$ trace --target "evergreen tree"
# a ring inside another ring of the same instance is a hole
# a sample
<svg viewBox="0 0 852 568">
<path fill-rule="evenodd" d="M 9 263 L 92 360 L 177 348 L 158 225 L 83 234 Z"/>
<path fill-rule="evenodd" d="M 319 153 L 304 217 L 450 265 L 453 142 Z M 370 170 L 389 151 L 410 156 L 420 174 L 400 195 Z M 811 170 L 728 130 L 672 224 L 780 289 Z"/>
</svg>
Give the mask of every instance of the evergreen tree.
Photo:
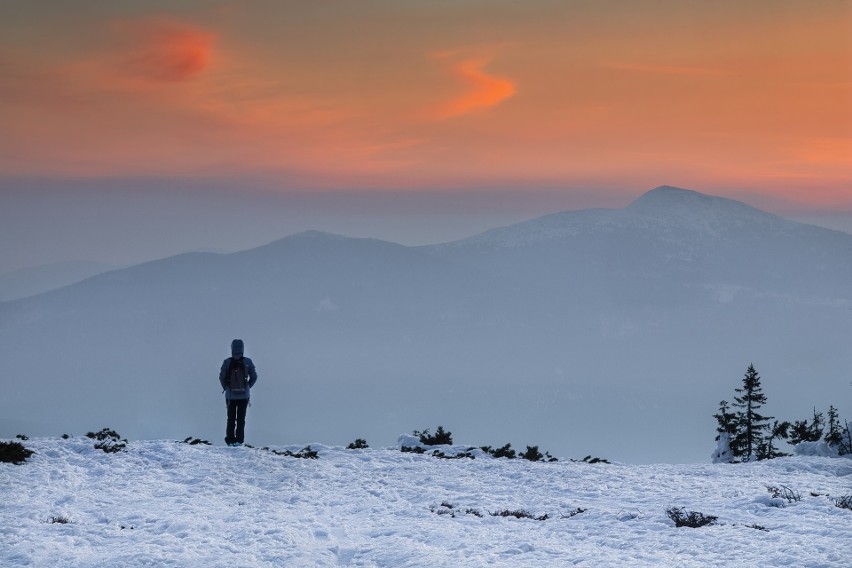
<svg viewBox="0 0 852 568">
<path fill-rule="evenodd" d="M 736 414 L 737 430 L 731 446 L 736 455 L 747 461 L 758 457 L 758 449 L 764 441 L 764 432 L 769 429 L 769 422 L 773 417 L 761 415 L 758 410 L 766 403 L 767 399 L 762 390 L 759 374 L 751 363 L 744 376 L 742 388 L 734 389 L 740 395 L 735 397 L 733 406 L 738 409 Z"/>
<path fill-rule="evenodd" d="M 852 454 L 852 433 L 849 426 L 848 421 L 845 421 L 845 428 L 841 430 L 840 442 L 839 446 L 838 451 L 840 455 L 847 455 Z"/>
<path fill-rule="evenodd" d="M 822 413 L 816 411 L 816 408 L 814 408 L 813 413 L 813 418 L 811 424 L 809 428 L 809 432 L 810 438 L 814 441 L 818 441 L 822 438 L 824 430 L 825 421 Z"/>
<path fill-rule="evenodd" d="M 832 446 L 839 448 L 842 442 L 842 431 L 837 410 L 832 404 L 828 411 L 828 429 L 823 438 L 826 443 Z"/>
<path fill-rule="evenodd" d="M 810 424 L 805 420 L 797 421 L 793 422 L 790 428 L 789 440 L 792 445 L 796 445 L 802 442 L 814 442 L 818 441 L 822 438 L 824 429 L 823 425 L 824 421 L 821 413 L 817 413 L 816 409 L 814 409 L 813 418 Z"/>
<path fill-rule="evenodd" d="M 775 448 L 773 444 L 774 440 L 780 438 L 785 440 L 788 436 L 788 430 L 791 426 L 789 422 L 785 421 L 781 422 L 775 420 L 770 429 L 770 435 L 766 438 L 765 442 L 761 443 L 758 448 L 758 459 L 772 459 L 789 455 Z"/>
<path fill-rule="evenodd" d="M 733 456 L 740 455 L 734 450 L 733 443 L 737 430 L 737 415 L 730 410 L 729 404 L 725 399 L 719 402 L 719 413 L 712 415 L 717 421 L 718 425 L 716 430 L 717 434 L 714 440 L 719 441 L 722 434 L 727 434 L 729 447 Z"/>
</svg>

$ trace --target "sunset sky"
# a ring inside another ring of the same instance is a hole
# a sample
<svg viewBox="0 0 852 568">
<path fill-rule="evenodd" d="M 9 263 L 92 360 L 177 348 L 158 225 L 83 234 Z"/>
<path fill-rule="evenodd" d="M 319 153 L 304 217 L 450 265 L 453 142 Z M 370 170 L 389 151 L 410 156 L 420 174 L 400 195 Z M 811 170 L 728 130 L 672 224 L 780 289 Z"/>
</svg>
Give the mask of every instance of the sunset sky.
<svg viewBox="0 0 852 568">
<path fill-rule="evenodd" d="M 838 224 L 852 218 L 852 2 L 840 0 L 786 1 L 429 0 L 245 1 L 32 1 L 0 3 L 0 189 L 3 193 L 3 240 L 22 243 L 15 256 L 5 251 L 0 263 L 7 267 L 72 258 L 119 259 L 118 249 L 108 254 L 103 241 L 173 242 L 129 258 L 175 253 L 186 247 L 227 246 L 211 237 L 237 201 L 257 232 L 231 249 L 313 227 L 411 241 L 437 240 L 558 209 L 622 206 L 644 191 L 665 183 L 739 199 L 780 214 Z M 98 206 L 112 215 L 117 233 L 96 232 Z M 163 208 L 197 223 L 158 217 Z M 181 223 L 184 239 L 161 229 Z M 156 219 L 157 235 L 145 235 L 150 220 Z"/>
</svg>

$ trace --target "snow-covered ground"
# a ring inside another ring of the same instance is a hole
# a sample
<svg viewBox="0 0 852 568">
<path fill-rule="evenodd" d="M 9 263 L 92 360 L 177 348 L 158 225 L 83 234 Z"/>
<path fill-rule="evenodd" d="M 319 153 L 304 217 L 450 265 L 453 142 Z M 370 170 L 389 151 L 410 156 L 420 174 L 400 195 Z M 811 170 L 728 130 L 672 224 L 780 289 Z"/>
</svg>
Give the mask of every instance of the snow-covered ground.
<svg viewBox="0 0 852 568">
<path fill-rule="evenodd" d="M 398 448 L 351 450 L 314 444 L 320 459 L 298 459 L 259 449 L 196 445 L 170 441 L 131 441 L 124 452 L 109 454 L 93 448 L 93 441 L 82 437 L 65 440 L 42 438 L 22 442 L 36 453 L 21 465 L 0 463 L 0 566 L 104 566 L 248 567 L 273 566 L 702 566 L 852 566 L 852 511 L 836 507 L 834 499 L 852 493 L 852 459 L 800 456 L 750 464 L 663 465 L 592 464 L 567 461 L 548 463 L 489 458 L 477 450 L 475 459 L 446 459 L 400 452 Z M 718 517 L 717 525 L 677 529 L 665 512 L 671 506 Z M 490 512 L 524 510 L 546 520 L 493 516 Z M 771 496 L 767 485 L 800 494 L 799 502 Z M 301 447 L 272 448 L 297 452 Z"/>
</svg>

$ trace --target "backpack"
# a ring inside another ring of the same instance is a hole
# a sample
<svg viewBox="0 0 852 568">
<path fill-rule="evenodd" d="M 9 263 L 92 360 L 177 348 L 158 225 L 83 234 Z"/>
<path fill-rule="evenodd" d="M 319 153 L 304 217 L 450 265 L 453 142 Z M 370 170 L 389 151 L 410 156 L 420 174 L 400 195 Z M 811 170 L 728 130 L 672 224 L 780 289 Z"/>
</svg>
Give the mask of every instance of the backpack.
<svg viewBox="0 0 852 568">
<path fill-rule="evenodd" d="M 246 370 L 246 365 L 244 361 L 238 361 L 232 358 L 229 367 L 228 381 L 227 384 L 232 394 L 242 394 L 248 389 L 248 378 Z"/>
</svg>

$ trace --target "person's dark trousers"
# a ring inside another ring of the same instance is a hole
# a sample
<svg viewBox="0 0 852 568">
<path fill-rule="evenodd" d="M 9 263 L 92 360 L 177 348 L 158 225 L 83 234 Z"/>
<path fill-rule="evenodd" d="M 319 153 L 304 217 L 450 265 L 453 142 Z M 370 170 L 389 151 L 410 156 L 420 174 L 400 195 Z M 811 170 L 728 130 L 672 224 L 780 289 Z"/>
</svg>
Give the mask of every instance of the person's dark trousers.
<svg viewBox="0 0 852 568">
<path fill-rule="evenodd" d="M 227 417 L 226 438 L 225 440 L 227 444 L 236 443 L 244 443 L 244 436 L 245 418 L 249 400 L 243 399 L 241 400 L 227 400 Z"/>
</svg>

